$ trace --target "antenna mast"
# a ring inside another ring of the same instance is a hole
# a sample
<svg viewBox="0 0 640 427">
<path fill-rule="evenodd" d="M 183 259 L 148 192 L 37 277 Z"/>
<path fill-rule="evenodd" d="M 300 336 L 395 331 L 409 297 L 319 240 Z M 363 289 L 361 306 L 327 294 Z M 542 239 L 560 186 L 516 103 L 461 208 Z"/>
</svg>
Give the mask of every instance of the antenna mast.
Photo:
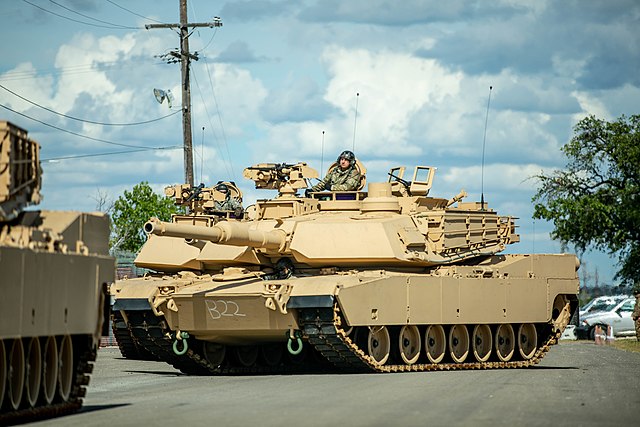
<svg viewBox="0 0 640 427">
<path fill-rule="evenodd" d="M 325 132 L 323 129 L 322 134 L 321 151 L 321 166 L 320 173 L 322 174 L 324 170 L 323 167 L 323 160 L 324 144 L 324 140 Z"/>
<path fill-rule="evenodd" d="M 485 209 L 484 198 L 484 167 L 485 151 L 486 135 L 488 119 L 489 110 L 491 97 L 492 86 L 490 86 L 489 94 L 486 112 L 484 132 L 483 139 L 482 153 L 481 174 L 481 209 L 483 210 Z"/>
<path fill-rule="evenodd" d="M 190 81 L 189 74 L 191 60 L 198 60 L 198 55 L 189 53 L 189 28 L 204 27 L 222 27 L 222 20 L 215 16 L 212 22 L 202 23 L 188 23 L 187 12 L 187 0 L 180 0 L 180 23 L 176 24 L 149 24 L 145 25 L 145 29 L 168 28 L 179 28 L 180 32 L 180 52 L 170 51 L 170 56 L 181 62 L 182 102 L 183 120 L 182 122 L 183 130 L 185 183 L 194 186 L 193 167 L 193 153 L 192 140 L 191 117 Z"/>
<path fill-rule="evenodd" d="M 355 143 L 356 133 L 357 115 L 358 107 L 359 93 L 356 93 L 356 104 L 355 108 L 354 127 L 353 140 L 352 147 L 352 151 L 355 151 Z"/>
</svg>

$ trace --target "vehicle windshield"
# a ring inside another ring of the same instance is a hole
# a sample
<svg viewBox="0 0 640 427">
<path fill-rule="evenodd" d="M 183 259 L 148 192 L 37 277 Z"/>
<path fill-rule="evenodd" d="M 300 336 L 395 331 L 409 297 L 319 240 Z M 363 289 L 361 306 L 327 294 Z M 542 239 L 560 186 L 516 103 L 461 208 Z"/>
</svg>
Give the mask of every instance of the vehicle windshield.
<svg viewBox="0 0 640 427">
<path fill-rule="evenodd" d="M 627 300 L 626 300 L 619 309 L 619 311 L 627 311 L 631 312 L 634 311 L 635 304 L 635 300 L 631 299 Z"/>
<path fill-rule="evenodd" d="M 615 308 L 619 303 L 619 301 L 609 300 L 600 300 L 602 301 L 598 301 L 591 305 L 588 309 L 589 312 L 604 311 L 609 311 Z"/>
</svg>

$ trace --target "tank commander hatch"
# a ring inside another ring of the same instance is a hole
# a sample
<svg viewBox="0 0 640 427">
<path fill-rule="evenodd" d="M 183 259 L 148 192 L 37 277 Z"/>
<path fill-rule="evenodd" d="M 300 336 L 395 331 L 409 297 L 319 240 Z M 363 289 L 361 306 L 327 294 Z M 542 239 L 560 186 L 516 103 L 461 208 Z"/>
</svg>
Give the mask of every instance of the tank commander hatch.
<svg viewBox="0 0 640 427">
<path fill-rule="evenodd" d="M 361 176 L 360 172 L 356 166 L 356 159 L 353 151 L 345 150 L 338 157 L 336 161 L 337 166 L 329 170 L 326 176 L 318 183 L 310 189 L 314 192 L 325 190 L 330 191 L 352 191 L 357 190 L 360 184 L 360 180 Z"/>
<path fill-rule="evenodd" d="M 242 216 L 243 208 L 240 202 L 235 198 L 231 197 L 231 193 L 227 185 L 223 183 L 219 183 L 214 187 L 217 191 L 225 195 L 225 199 L 222 201 L 214 200 L 214 206 L 215 210 L 220 211 L 233 211 L 235 216 L 238 217 Z"/>
</svg>

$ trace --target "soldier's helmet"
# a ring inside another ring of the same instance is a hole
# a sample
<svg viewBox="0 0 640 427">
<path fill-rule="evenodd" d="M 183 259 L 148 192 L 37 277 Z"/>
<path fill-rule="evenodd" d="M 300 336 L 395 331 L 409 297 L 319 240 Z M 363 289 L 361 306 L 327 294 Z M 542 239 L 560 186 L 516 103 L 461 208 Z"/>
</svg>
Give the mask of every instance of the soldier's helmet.
<svg viewBox="0 0 640 427">
<path fill-rule="evenodd" d="M 220 192 L 224 194 L 227 194 L 228 192 L 228 188 L 226 184 L 223 183 L 216 185 L 216 189 Z"/>
<path fill-rule="evenodd" d="M 349 161 L 350 165 L 352 165 L 355 160 L 355 156 L 353 152 L 348 150 L 344 150 L 338 157 L 337 160 L 338 164 L 342 158 L 343 160 L 343 158 Z"/>
</svg>

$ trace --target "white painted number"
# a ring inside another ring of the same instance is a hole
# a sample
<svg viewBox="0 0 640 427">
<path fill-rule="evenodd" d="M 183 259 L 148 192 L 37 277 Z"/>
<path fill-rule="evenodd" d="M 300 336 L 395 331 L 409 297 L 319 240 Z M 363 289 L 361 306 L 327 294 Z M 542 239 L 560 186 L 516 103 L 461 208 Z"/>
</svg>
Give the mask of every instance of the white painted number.
<svg viewBox="0 0 640 427">
<path fill-rule="evenodd" d="M 239 312 L 239 306 L 236 302 L 232 301 L 218 300 L 206 300 L 207 309 L 211 316 L 213 320 L 219 319 L 222 317 L 230 317 L 234 316 L 243 317 L 247 315 Z"/>
</svg>

